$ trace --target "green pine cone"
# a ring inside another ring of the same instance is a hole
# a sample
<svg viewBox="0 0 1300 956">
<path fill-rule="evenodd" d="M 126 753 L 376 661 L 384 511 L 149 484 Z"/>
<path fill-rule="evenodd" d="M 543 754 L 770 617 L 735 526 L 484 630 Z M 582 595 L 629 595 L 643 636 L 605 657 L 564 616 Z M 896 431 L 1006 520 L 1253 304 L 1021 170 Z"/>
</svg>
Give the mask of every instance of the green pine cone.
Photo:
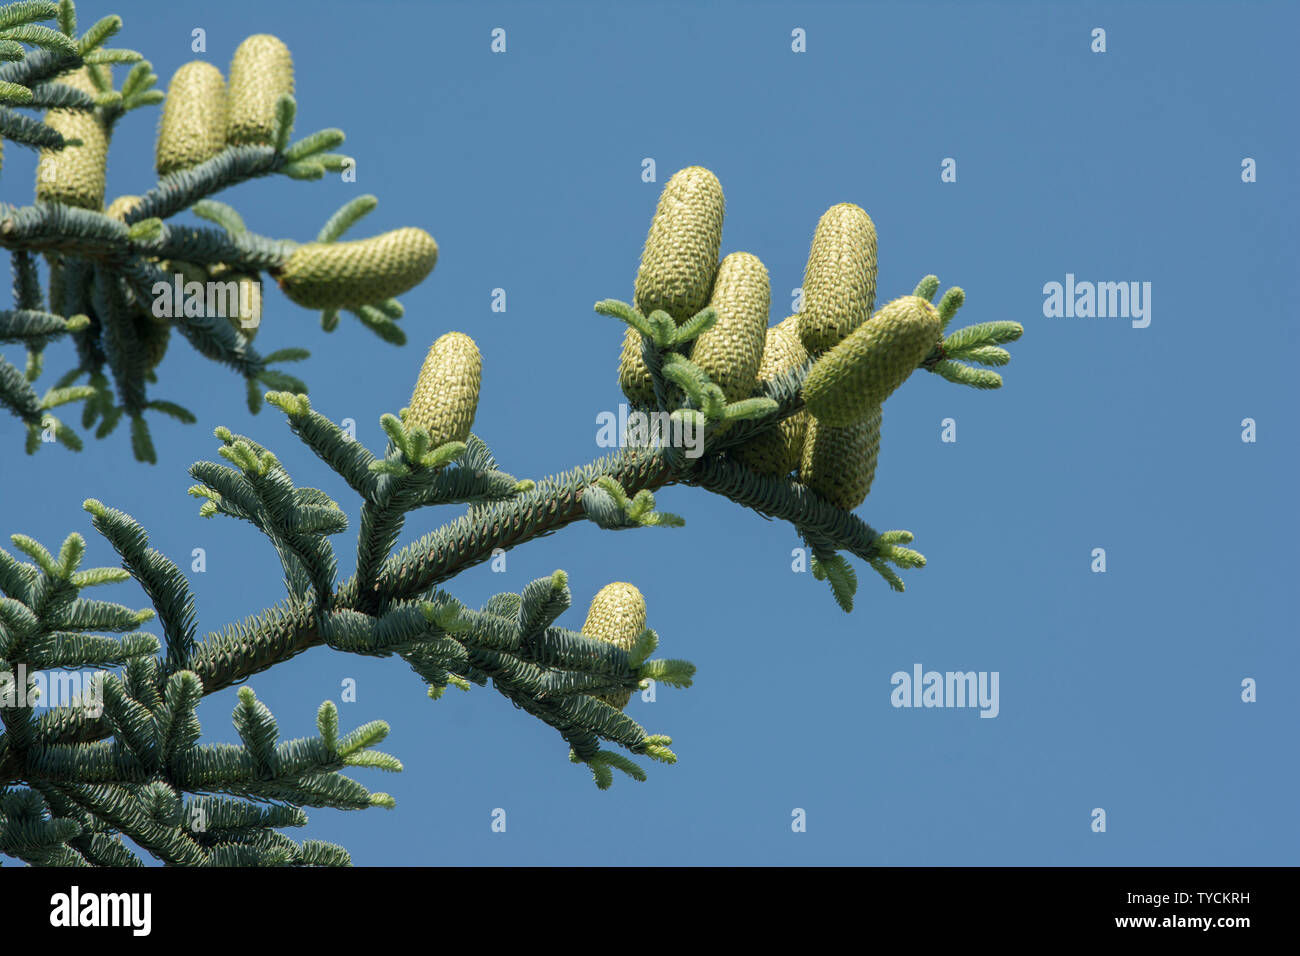
<svg viewBox="0 0 1300 956">
<path fill-rule="evenodd" d="M 630 650 L 646 627 L 647 609 L 643 595 L 634 585 L 624 582 L 613 582 L 602 588 L 592 600 L 586 621 L 580 632 L 585 636 L 615 645 L 626 651 Z M 607 695 L 594 695 L 599 699 L 621 710 L 630 701 L 631 691 L 624 691 L 619 693 Z"/>
<path fill-rule="evenodd" d="M 942 329 L 938 311 L 926 300 L 916 296 L 904 296 L 885 305 L 867 322 L 814 364 L 805 382 L 803 392 L 807 408 L 814 417 L 828 425 L 846 427 L 859 420 L 872 408 L 881 404 L 904 382 L 941 339 Z"/>
<path fill-rule="evenodd" d="M 141 197 L 133 195 L 123 195 L 116 198 L 110 203 L 105 211 L 105 215 L 123 222 L 126 215 L 139 204 Z"/>
<path fill-rule="evenodd" d="M 652 376 L 642 357 L 642 337 L 634 328 L 626 327 L 619 363 L 619 383 L 622 391 L 632 405 L 647 408 L 655 408 L 655 400 Z"/>
<path fill-rule="evenodd" d="M 178 68 L 170 82 L 163 105 L 156 148 L 156 169 L 160 176 L 197 165 L 213 157 L 225 148 L 228 117 L 228 97 L 224 79 L 217 67 L 202 61 L 193 61 Z"/>
<path fill-rule="evenodd" d="M 816 419 L 809 421 L 800 467 L 799 481 L 846 511 L 851 511 L 863 502 L 868 494 L 875 474 L 880 444 L 881 409 L 878 405 L 864 417 L 848 427 L 834 427 Z"/>
<path fill-rule="evenodd" d="M 862 324 L 871 315 L 874 302 L 877 268 L 877 240 L 874 225 L 865 211 L 855 204 L 843 203 L 831 207 L 821 217 L 816 228 L 803 279 L 803 300 L 800 315 L 800 336 L 805 347 L 813 357 L 833 347 Z"/>
<path fill-rule="evenodd" d="M 786 475 L 799 466 L 809 418 L 807 410 L 801 410 L 774 427 L 734 449 L 730 455 L 756 472 L 772 475 Z M 758 378 L 760 382 L 780 372 L 785 372 L 803 365 L 808 357 L 798 335 L 798 315 L 787 318 L 777 325 L 768 329 Z"/>
<path fill-rule="evenodd" d="M 431 449 L 452 441 L 464 442 L 469 435 L 475 416 L 481 384 L 481 357 L 475 342 L 464 333 L 450 332 L 438 338 L 430 347 L 411 397 L 405 424 L 425 428 L 431 436 Z"/>
<path fill-rule="evenodd" d="M 387 299 L 408 291 L 429 275 L 437 262 L 438 248 L 432 236 L 424 230 L 413 227 L 403 227 L 368 239 L 333 243 L 310 243 L 298 247 L 277 273 L 279 286 L 292 301 L 308 309 L 355 308 Z"/>
<path fill-rule="evenodd" d="M 214 274 L 214 279 L 223 283 L 236 282 L 238 287 L 238 308 L 230 312 L 227 316 L 229 323 L 250 342 L 254 340 L 259 329 L 262 316 L 262 297 L 260 277 L 256 274 L 240 273 L 224 273 L 218 276 Z M 255 323 L 248 326 L 243 325 L 245 318 Z"/>
<path fill-rule="evenodd" d="M 770 288 L 768 271 L 756 256 L 745 252 L 735 252 L 723 259 L 718 268 L 709 303 L 717 310 L 718 318 L 714 325 L 695 339 L 690 358 L 723 392 L 728 403 L 749 397 L 757 382 L 764 349 L 770 305 Z"/>
<path fill-rule="evenodd" d="M 69 139 L 76 138 L 82 141 L 82 146 L 69 146 L 61 150 L 41 149 L 36 174 L 36 200 L 44 202 L 52 202 L 97 211 L 103 210 L 108 138 L 94 111 L 54 109 L 47 111 L 44 122 Z M 95 96 L 98 90 L 84 67 L 61 77 L 56 81 Z"/>
<path fill-rule="evenodd" d="M 704 167 L 692 166 L 677 172 L 664 186 L 648 233 L 635 283 L 635 306 L 647 317 L 653 310 L 664 310 L 679 323 L 691 317 L 707 303 L 717 269 L 725 206 L 722 188 L 715 175 Z"/>
<path fill-rule="evenodd" d="M 292 56 L 283 42 L 269 34 L 259 34 L 247 37 L 236 50 L 229 69 L 229 110 L 225 136 L 226 142 L 232 145 L 268 145 L 273 142 L 276 120 L 276 104 L 282 95 L 292 95 L 294 90 Z"/>
</svg>

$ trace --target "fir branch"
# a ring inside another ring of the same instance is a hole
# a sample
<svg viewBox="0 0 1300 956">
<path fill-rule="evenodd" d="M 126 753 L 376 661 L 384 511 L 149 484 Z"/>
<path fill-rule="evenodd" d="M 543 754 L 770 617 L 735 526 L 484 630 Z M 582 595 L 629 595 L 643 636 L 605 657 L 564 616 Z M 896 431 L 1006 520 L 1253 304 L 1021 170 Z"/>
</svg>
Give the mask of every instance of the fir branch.
<svg viewBox="0 0 1300 956">
<path fill-rule="evenodd" d="M 167 642 L 166 675 L 188 667 L 194 647 L 195 631 L 195 605 L 187 581 L 178 567 L 164 555 L 148 546 L 148 537 L 143 528 L 128 515 L 104 505 L 95 499 L 87 499 L 83 506 L 92 516 L 92 522 L 97 531 L 106 538 L 122 558 L 123 566 L 142 586 L 157 611 Z"/>
</svg>

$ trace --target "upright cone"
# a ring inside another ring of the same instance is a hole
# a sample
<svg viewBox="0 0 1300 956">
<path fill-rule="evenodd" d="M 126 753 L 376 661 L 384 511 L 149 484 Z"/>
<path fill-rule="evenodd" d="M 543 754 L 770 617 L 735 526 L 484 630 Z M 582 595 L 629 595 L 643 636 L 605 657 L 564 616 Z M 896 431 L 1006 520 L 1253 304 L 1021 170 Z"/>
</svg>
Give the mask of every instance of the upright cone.
<svg viewBox="0 0 1300 956">
<path fill-rule="evenodd" d="M 586 636 L 615 645 L 626 651 L 631 649 L 646 627 L 647 611 L 645 600 L 641 593 L 634 585 L 624 582 L 614 582 L 603 587 L 593 598 L 586 621 L 580 632 Z M 631 691 L 625 691 L 615 694 L 596 696 L 601 700 L 621 710 L 630 701 Z"/>
<path fill-rule="evenodd" d="M 799 466 L 809 419 L 806 409 L 802 409 L 772 428 L 734 449 L 730 454 L 742 463 L 759 473 L 773 475 L 786 475 Z M 798 315 L 787 318 L 777 325 L 768 329 L 758 376 L 760 382 L 803 365 L 809 359 L 798 335 Z"/>
<path fill-rule="evenodd" d="M 470 434 L 476 411 L 480 391 L 482 363 L 478 348 L 470 336 L 457 332 L 449 332 L 437 339 L 429 349 L 413 392 L 405 421 L 407 425 L 423 427 L 430 433 L 432 449 L 451 441 L 464 442 Z"/>
<path fill-rule="evenodd" d="M 814 356 L 836 345 L 871 316 L 875 296 L 877 239 L 874 225 L 865 211 L 855 204 L 843 203 L 830 207 L 819 220 L 812 243 L 803 281 L 803 303 L 800 313 L 800 337 L 807 351 Z"/>
<path fill-rule="evenodd" d="M 744 251 L 729 255 L 720 262 L 708 304 L 715 308 L 718 317 L 714 325 L 696 338 L 691 351 L 691 359 L 723 392 L 728 402 L 734 402 L 749 396 L 756 384 L 763 354 L 770 306 L 770 288 L 768 271 L 756 256 Z"/>
<path fill-rule="evenodd" d="M 204 61 L 193 61 L 180 67 L 173 75 L 163 104 L 156 149 L 156 168 L 160 176 L 197 165 L 213 157 L 225 148 L 228 118 L 228 96 L 224 78 L 216 67 Z"/>
<path fill-rule="evenodd" d="M 942 329 L 938 312 L 926 299 L 916 296 L 904 296 L 887 304 L 858 329 L 814 364 L 805 382 L 803 392 L 809 413 L 825 424 L 841 427 L 850 425 L 884 402 L 910 375 L 941 339 Z"/>
<path fill-rule="evenodd" d="M 626 327 L 619 363 L 619 383 L 622 391 L 632 405 L 647 408 L 655 408 L 655 400 L 652 376 L 642 357 L 642 337 L 634 328 Z"/>
<path fill-rule="evenodd" d="M 865 500 L 873 481 L 879 454 L 880 441 L 881 409 L 877 406 L 872 412 L 848 427 L 836 428 L 816 419 L 810 419 L 803 449 L 799 476 L 801 482 L 844 510 L 851 511 Z"/>
<path fill-rule="evenodd" d="M 721 185 L 714 174 L 704 167 L 692 166 L 677 172 L 664 187 L 648 234 L 635 284 L 635 306 L 647 317 L 653 310 L 664 310 L 679 323 L 695 314 L 707 303 L 717 268 L 725 207 Z"/>
<path fill-rule="evenodd" d="M 236 50 L 229 69 L 229 112 L 225 139 L 232 145 L 270 144 L 273 140 L 276 121 L 276 104 L 282 95 L 292 95 L 294 89 L 292 56 L 283 42 L 271 34 L 258 34 L 246 38 Z"/>
<path fill-rule="evenodd" d="M 66 147 L 61 150 L 41 149 L 37 166 L 36 199 L 42 202 L 52 202 L 97 211 L 102 211 L 104 200 L 108 138 L 94 111 L 53 109 L 46 112 L 44 122 L 68 139 L 80 139 L 83 145 Z M 92 95 L 99 92 L 84 67 L 58 78 L 58 82 Z"/>
</svg>

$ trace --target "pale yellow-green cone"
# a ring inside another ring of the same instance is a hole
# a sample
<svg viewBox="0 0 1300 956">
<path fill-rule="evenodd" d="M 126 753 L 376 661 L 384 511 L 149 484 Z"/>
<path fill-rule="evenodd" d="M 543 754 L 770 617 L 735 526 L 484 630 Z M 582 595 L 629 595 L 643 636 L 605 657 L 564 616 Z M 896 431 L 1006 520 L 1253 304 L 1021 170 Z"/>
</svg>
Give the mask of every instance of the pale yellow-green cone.
<svg viewBox="0 0 1300 956">
<path fill-rule="evenodd" d="M 871 316 L 875 297 L 877 240 L 874 225 L 865 211 L 855 204 L 843 203 L 831 207 L 821 217 L 816 228 L 804 274 L 802 307 L 800 313 L 800 335 L 805 348 L 814 356 L 836 345 Z"/>
<path fill-rule="evenodd" d="M 725 206 L 722 188 L 715 175 L 704 167 L 692 166 L 677 172 L 664 186 L 646 240 L 634 288 L 635 306 L 647 317 L 655 310 L 664 310 L 679 323 L 695 314 L 707 303 L 717 269 Z"/>
<path fill-rule="evenodd" d="M 227 319 L 233 328 L 252 342 L 258 332 L 262 315 L 262 299 L 261 282 L 258 275 L 231 271 L 225 265 L 218 265 L 206 276 L 210 281 L 222 284 L 220 302 L 224 304 Z M 245 317 L 257 320 L 255 324 L 245 327 L 243 321 Z M 202 269 L 186 262 L 186 267 Z"/>
<path fill-rule="evenodd" d="M 734 449 L 729 454 L 758 473 L 773 475 L 786 475 L 799 466 L 809 418 L 806 409 L 802 409 L 769 430 Z M 777 325 L 767 329 L 762 361 L 758 376 L 760 382 L 780 373 L 802 366 L 808 357 L 798 335 L 798 315 L 787 318 Z"/>
<path fill-rule="evenodd" d="M 259 276 L 240 273 L 230 277 L 238 283 L 239 293 L 239 310 L 230 319 L 235 328 L 251 342 L 259 330 L 262 317 L 262 301 L 261 282 Z M 244 326 L 244 319 L 251 321 L 256 320 L 255 324 Z"/>
<path fill-rule="evenodd" d="M 580 631 L 585 636 L 615 645 L 626 651 L 630 651 L 646 626 L 647 614 L 646 603 L 642 594 L 634 585 L 624 582 L 614 582 L 602 588 L 592 600 L 586 621 Z M 622 710 L 630 700 L 631 690 L 608 695 L 596 695 L 598 699 Z"/>
<path fill-rule="evenodd" d="M 116 198 L 110 203 L 105 211 L 105 215 L 123 222 L 126 215 L 140 203 L 141 197 L 133 195 L 123 195 Z"/>
<path fill-rule="evenodd" d="M 626 327 L 619 363 L 619 383 L 622 391 L 632 405 L 650 408 L 655 407 L 655 400 L 652 376 L 642 357 L 642 337 L 634 328 Z"/>
<path fill-rule="evenodd" d="M 421 228 L 403 227 L 368 239 L 333 243 L 309 243 L 296 248 L 277 276 L 280 287 L 291 300 L 308 309 L 356 308 L 402 294 L 426 278 L 436 264 L 439 249 L 432 236 Z"/>
<path fill-rule="evenodd" d="M 156 148 L 156 169 L 160 176 L 197 165 L 213 157 L 225 148 L 228 118 L 228 99 L 225 81 L 219 69 L 207 62 L 193 61 L 180 67 L 171 79 L 163 105 Z"/>
<path fill-rule="evenodd" d="M 82 141 L 82 146 L 69 146 L 61 150 L 41 150 L 37 166 L 36 185 L 36 200 L 44 202 L 52 202 L 97 211 L 103 210 L 108 142 L 106 134 L 94 111 L 53 109 L 47 112 L 43 121 L 68 139 L 76 138 Z M 95 96 L 98 91 L 85 67 L 60 77 L 56 81 Z"/>
<path fill-rule="evenodd" d="M 767 269 L 756 256 L 745 252 L 737 252 L 726 256 L 719 265 L 708 304 L 716 309 L 718 317 L 713 326 L 699 335 L 692 346 L 691 360 L 721 389 L 729 403 L 748 397 L 757 383 L 765 343 L 770 304 L 770 283 Z"/>
<path fill-rule="evenodd" d="M 814 417 L 828 425 L 844 427 L 860 419 L 873 407 L 879 406 L 902 384 L 941 340 L 942 326 L 937 310 L 926 299 L 916 296 L 905 296 L 888 303 L 846 339 L 815 362 L 804 384 L 803 392 L 807 408 Z"/>
<path fill-rule="evenodd" d="M 245 39 L 236 50 L 229 69 L 229 109 L 225 140 L 232 145 L 272 144 L 276 120 L 276 103 L 283 94 L 293 94 L 293 64 L 290 52 L 282 41 L 270 34 L 256 34 Z"/>
<path fill-rule="evenodd" d="M 864 501 L 870 489 L 876 469 L 880 444 L 881 409 L 878 405 L 872 412 L 848 427 L 837 428 L 815 419 L 809 420 L 800 466 L 799 481 L 845 510 L 851 511 Z"/>
<path fill-rule="evenodd" d="M 429 349 L 413 392 L 405 421 L 406 425 L 424 427 L 431 436 L 431 449 L 452 441 L 464 442 L 469 436 L 476 412 L 481 382 L 481 357 L 475 342 L 463 333 L 449 332 L 437 339 Z"/>
</svg>

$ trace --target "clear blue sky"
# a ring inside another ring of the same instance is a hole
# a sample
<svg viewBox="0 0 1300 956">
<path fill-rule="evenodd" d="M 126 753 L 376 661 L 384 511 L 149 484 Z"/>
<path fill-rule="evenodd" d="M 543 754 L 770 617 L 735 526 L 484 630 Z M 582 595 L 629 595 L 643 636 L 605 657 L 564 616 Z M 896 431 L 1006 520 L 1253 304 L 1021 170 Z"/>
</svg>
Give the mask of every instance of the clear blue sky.
<svg viewBox="0 0 1300 956">
<path fill-rule="evenodd" d="M 622 326 L 590 311 L 598 298 L 627 298 L 660 186 L 678 168 L 699 163 L 717 172 L 728 198 L 723 250 L 759 254 L 773 277 L 773 322 L 787 314 L 818 215 L 837 201 L 862 204 L 879 229 L 879 301 L 909 292 L 927 272 L 968 293 L 956 325 L 1006 318 L 1026 326 L 1000 392 L 978 393 L 920 372 L 886 404 L 877 483 L 859 513 L 877 529 L 909 528 L 929 560 L 897 595 L 863 565 L 857 610 L 842 614 L 825 584 L 791 571 L 794 530 L 694 488 L 668 488 L 657 500 L 687 527 L 612 534 L 583 524 L 510 553 L 505 574 L 480 565 L 449 585 L 469 605 L 564 567 L 576 605 L 561 622 L 579 628 L 592 594 L 613 579 L 641 588 L 664 655 L 695 661 L 697 685 L 628 706 L 650 732 L 671 734 L 680 763 L 599 793 L 558 736 L 485 687 L 431 702 L 405 665 L 315 650 L 249 681 L 289 737 L 313 733 L 315 708 L 355 677 L 360 701 L 339 707 L 345 727 L 383 717 L 406 772 L 357 778 L 398 798 L 395 811 L 315 812 L 304 835 L 342 842 L 358 864 L 1293 864 L 1297 862 L 1295 546 L 1297 275 L 1293 41 L 1300 23 L 1294 4 L 651 4 L 229 3 L 124 5 L 120 44 L 144 51 L 164 83 L 192 54 L 190 30 L 207 29 L 207 58 L 225 70 L 236 44 L 251 32 L 276 33 L 295 54 L 300 132 L 339 125 L 358 164 L 358 182 L 262 180 L 223 194 L 259 233 L 307 240 L 337 206 L 365 191 L 381 199 L 357 235 L 417 224 L 437 237 L 442 256 L 432 277 L 404 298 L 410 346 L 396 350 L 346 318 L 334 335 L 272 291 L 257 347 L 308 346 L 313 405 L 380 448 L 379 415 L 405 405 L 427 343 L 451 328 L 475 337 L 485 361 L 476 428 L 509 472 L 534 478 L 596 458 L 596 416 L 622 401 L 615 375 Z M 80 506 L 90 494 L 134 514 L 183 568 L 193 547 L 207 549 L 207 573 L 191 575 L 204 633 L 283 597 L 275 553 L 250 526 L 198 517 L 185 466 L 216 455 L 211 427 L 223 423 L 273 447 L 299 483 L 325 487 L 356 517 L 357 499 L 288 433 L 278 412 L 247 415 L 240 381 L 174 340 L 152 394 L 191 406 L 200 426 L 154 421 L 158 466 L 133 464 L 125 436 L 25 458 L 16 419 L 0 419 L 2 526 L 54 544 L 81 529 L 99 563 L 113 562 Z M 891 674 L 917 665 L 1000 673 L 1000 713 L 891 707 Z M 1076 280 L 1151 282 L 1151 322 L 1043 316 L 1044 284 Z M 121 122 L 109 161 L 109 195 L 143 192 L 152 182 L 154 109 Z M 9 148 L 0 189 L 7 201 L 30 203 L 33 155 Z M 232 740 L 233 689 L 208 699 L 200 711 L 208 741 Z M 45 385 L 69 365 L 71 346 L 51 349 Z M 459 511 L 412 519 L 405 541 Z M 489 52 L 492 28 L 507 30 L 507 53 Z M 1106 29 L 1107 53 L 1089 52 L 1093 27 Z M 656 160 L 659 183 L 640 181 L 643 158 Z M 492 289 L 507 290 L 508 312 L 490 311 Z M 140 591 L 121 585 L 113 597 L 143 607 Z M 1241 182 L 1242 158 L 1257 161 L 1258 182 Z M 490 832 L 493 808 L 507 810 L 507 832 Z M 956 419 L 957 442 L 940 442 L 942 419 Z M 1107 573 L 1091 573 L 1093 548 L 1106 549 Z M 1258 703 L 1240 701 L 1246 677 L 1258 681 Z M 791 52 L 792 29 L 806 29 L 807 53 Z M 944 158 L 957 160 L 957 182 L 939 181 Z M 792 809 L 807 811 L 807 833 L 791 832 Z M 1107 811 L 1107 833 L 1089 829 L 1095 807 Z M 1241 441 L 1243 418 L 1257 421 L 1257 442 Z M 350 574 L 351 535 L 334 538 Z"/>
</svg>

